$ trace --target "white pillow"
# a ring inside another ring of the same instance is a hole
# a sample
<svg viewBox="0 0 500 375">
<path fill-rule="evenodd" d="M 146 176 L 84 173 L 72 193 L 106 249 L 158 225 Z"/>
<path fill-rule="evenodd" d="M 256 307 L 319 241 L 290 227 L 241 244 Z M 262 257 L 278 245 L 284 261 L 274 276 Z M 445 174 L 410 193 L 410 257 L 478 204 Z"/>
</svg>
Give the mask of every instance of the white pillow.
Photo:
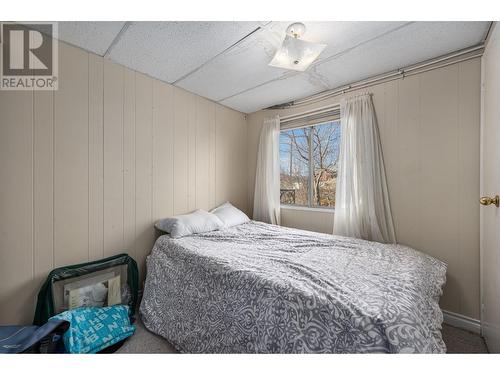
<svg viewBox="0 0 500 375">
<path fill-rule="evenodd" d="M 155 225 L 156 228 L 165 232 L 169 233 L 172 238 L 177 238 L 187 236 L 193 234 L 217 230 L 224 226 L 223 222 L 215 215 L 206 211 L 200 209 L 188 214 L 176 216 L 159 220 Z"/>
<path fill-rule="evenodd" d="M 249 222 L 250 220 L 248 216 L 243 212 L 235 207 L 231 203 L 227 202 L 210 211 L 214 214 L 223 222 L 225 227 L 229 227 Z"/>
</svg>

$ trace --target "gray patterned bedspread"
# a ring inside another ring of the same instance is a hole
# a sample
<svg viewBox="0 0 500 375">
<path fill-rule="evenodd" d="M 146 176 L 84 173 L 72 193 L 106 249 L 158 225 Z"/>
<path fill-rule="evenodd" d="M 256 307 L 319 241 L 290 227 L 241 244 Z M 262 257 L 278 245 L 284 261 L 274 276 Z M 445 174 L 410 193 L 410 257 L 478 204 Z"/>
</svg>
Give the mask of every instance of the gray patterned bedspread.
<svg viewBox="0 0 500 375">
<path fill-rule="evenodd" d="M 146 328 L 164 337 L 183 352 L 202 353 L 443 353 L 446 349 L 441 336 L 442 313 L 438 304 L 445 278 L 446 264 L 432 257 L 404 246 L 382 244 L 344 237 L 328 235 L 280 227 L 258 222 L 251 222 L 231 228 L 177 239 L 163 236 L 159 238 L 147 260 L 147 277 L 140 311 Z"/>
</svg>

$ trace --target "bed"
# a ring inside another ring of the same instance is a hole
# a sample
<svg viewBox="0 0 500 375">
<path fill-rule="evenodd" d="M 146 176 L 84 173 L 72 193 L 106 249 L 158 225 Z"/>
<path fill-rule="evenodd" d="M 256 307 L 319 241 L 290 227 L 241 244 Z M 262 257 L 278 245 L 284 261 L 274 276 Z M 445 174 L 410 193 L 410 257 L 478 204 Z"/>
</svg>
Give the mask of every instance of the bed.
<svg viewBox="0 0 500 375">
<path fill-rule="evenodd" d="M 432 257 L 405 246 L 383 244 L 345 237 L 322 234 L 251 221 L 247 223 L 216 231 L 174 239 L 166 235 L 159 237 L 147 259 L 147 274 L 140 312 L 145 325 L 149 330 L 165 338 L 181 352 L 196 353 L 444 353 L 446 348 L 441 335 L 442 313 L 438 305 L 445 279 L 446 264 Z"/>
</svg>

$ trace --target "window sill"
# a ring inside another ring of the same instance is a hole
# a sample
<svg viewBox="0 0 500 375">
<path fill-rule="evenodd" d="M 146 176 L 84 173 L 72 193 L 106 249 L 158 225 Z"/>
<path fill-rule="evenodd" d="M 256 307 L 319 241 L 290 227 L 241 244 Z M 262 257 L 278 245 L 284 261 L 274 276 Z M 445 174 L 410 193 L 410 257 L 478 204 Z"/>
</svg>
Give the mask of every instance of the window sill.
<svg viewBox="0 0 500 375">
<path fill-rule="evenodd" d="M 333 208 L 327 208 L 311 207 L 301 206 L 285 205 L 281 205 L 280 208 L 284 210 L 294 210 L 303 211 L 318 212 L 329 213 L 334 214 L 335 209 Z"/>
</svg>

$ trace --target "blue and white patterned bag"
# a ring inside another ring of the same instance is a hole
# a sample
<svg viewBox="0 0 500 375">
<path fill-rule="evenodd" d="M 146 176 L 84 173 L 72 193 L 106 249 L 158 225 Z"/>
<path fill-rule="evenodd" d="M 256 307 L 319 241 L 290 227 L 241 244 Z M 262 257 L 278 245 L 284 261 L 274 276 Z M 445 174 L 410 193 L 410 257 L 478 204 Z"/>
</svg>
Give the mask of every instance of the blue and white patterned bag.
<svg viewBox="0 0 500 375">
<path fill-rule="evenodd" d="M 84 307 L 66 311 L 55 316 L 49 319 L 58 319 L 65 320 L 70 322 L 70 327 L 63 337 L 65 347 L 67 352 L 75 354 L 80 353 L 96 353 L 132 335 L 135 331 L 135 327 L 131 324 L 128 312 L 130 307 L 122 305 L 115 305 L 101 308 L 95 307 Z"/>
</svg>

